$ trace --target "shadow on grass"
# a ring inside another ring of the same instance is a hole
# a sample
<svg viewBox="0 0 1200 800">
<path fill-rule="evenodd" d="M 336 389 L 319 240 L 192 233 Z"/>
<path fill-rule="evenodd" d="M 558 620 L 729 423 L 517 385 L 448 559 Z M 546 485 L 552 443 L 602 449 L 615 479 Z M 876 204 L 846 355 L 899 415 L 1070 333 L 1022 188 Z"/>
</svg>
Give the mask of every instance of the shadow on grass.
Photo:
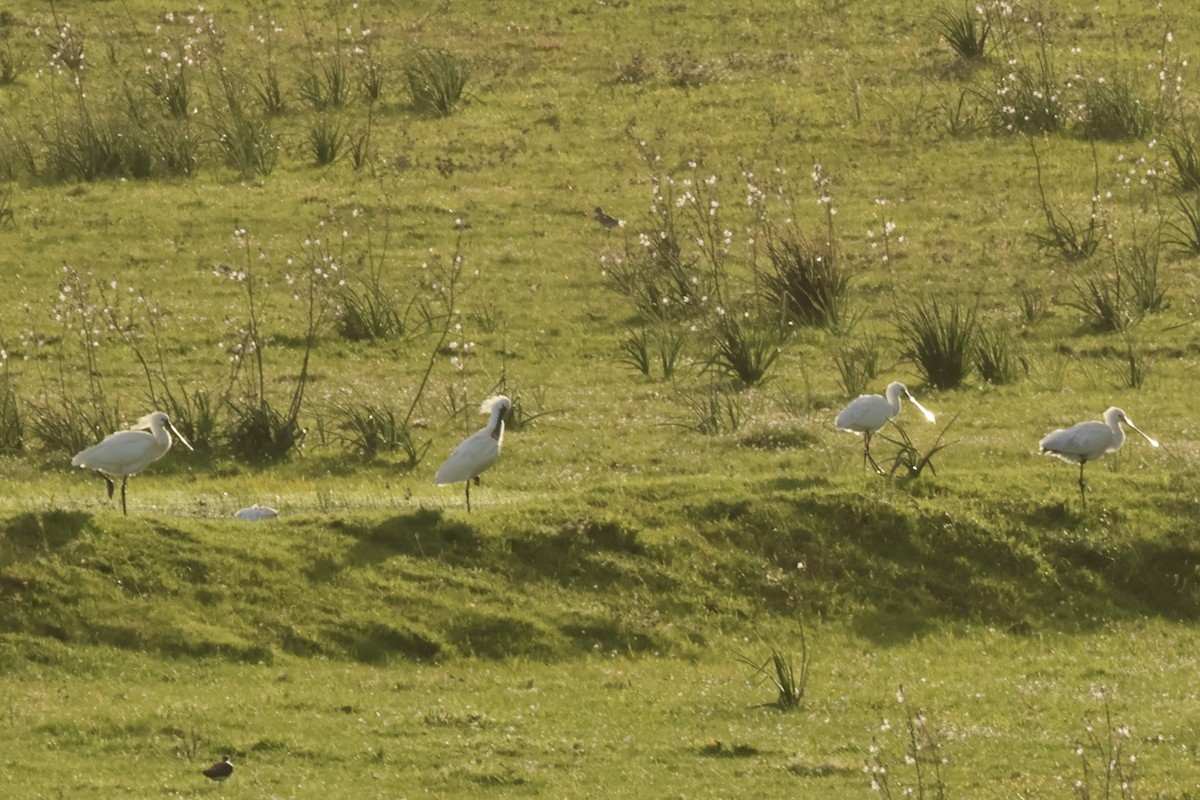
<svg viewBox="0 0 1200 800">
<path fill-rule="evenodd" d="M 372 620 L 350 621 L 325 630 L 325 635 L 346 655 L 362 663 L 383 664 L 396 660 L 429 661 L 442 654 L 445 645 L 419 626 L 399 618 L 391 622 L 385 622 Z M 325 648 L 307 642 L 303 639 L 285 636 L 282 643 L 284 649 L 293 654 L 307 657 L 324 653 Z"/>
<path fill-rule="evenodd" d="M 819 476 L 801 477 L 779 476 L 768 481 L 766 485 L 773 491 L 801 491 L 827 487 L 831 484 L 828 479 Z"/>
<path fill-rule="evenodd" d="M 477 530 L 466 523 L 446 518 L 441 510 L 421 509 L 411 513 L 398 515 L 372 527 L 360 526 L 340 520 L 331 523 L 332 528 L 351 535 L 358 541 L 348 552 L 348 564 L 355 566 L 366 566 L 379 563 L 395 555 L 404 555 L 437 560 L 456 565 L 474 564 L 481 557 L 482 541 Z"/>
<path fill-rule="evenodd" d="M 12 518 L 4 528 L 3 541 L 14 549 L 51 551 L 60 549 L 76 539 L 91 520 L 92 516 L 84 512 L 51 511 L 43 513 L 25 513 Z"/>
<path fill-rule="evenodd" d="M 819 490 L 769 499 L 716 498 L 692 510 L 694 527 L 706 543 L 723 553 L 712 570 L 700 563 L 697 572 L 725 598 L 756 598 L 760 609 L 781 613 L 797 607 L 809 614 L 850 617 L 858 634 L 882 646 L 902 643 L 953 622 L 989 625 L 1018 634 L 1047 626 L 1097 627 L 1112 619 L 1151 615 L 1185 621 L 1200 619 L 1200 539 L 1182 526 L 1169 535 L 1147 536 L 1133 520 L 1109 509 L 1101 515 L 1073 513 L 1069 504 L 1014 502 L 990 518 L 973 513 L 953 514 L 898 493 L 876 496 Z"/>
<path fill-rule="evenodd" d="M 549 529 L 536 530 L 509 538 L 505 544 L 510 554 L 508 561 L 509 570 L 516 577 L 550 579 L 565 585 L 581 582 L 591 585 L 613 585 L 632 579 L 636 584 L 670 589 L 670 580 L 665 586 L 656 576 L 667 578 L 666 573 L 659 573 L 657 558 L 647 558 L 647 550 L 638 532 L 617 521 L 579 517 L 562 520 Z"/>
</svg>

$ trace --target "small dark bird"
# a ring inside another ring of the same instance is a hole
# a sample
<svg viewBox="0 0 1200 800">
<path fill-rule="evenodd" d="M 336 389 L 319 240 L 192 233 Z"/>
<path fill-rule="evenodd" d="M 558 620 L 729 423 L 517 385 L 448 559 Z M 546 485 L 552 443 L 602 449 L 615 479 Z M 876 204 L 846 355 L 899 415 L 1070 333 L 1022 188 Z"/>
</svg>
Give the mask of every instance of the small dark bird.
<svg viewBox="0 0 1200 800">
<path fill-rule="evenodd" d="M 605 228 L 610 230 L 620 225 L 620 221 L 604 212 L 598 205 L 594 210 L 595 212 L 595 220 Z"/>
<path fill-rule="evenodd" d="M 229 756 L 226 755 L 222 757 L 221 761 L 204 770 L 202 774 L 211 779 L 218 782 L 223 781 L 231 776 L 234 768 Z"/>
</svg>

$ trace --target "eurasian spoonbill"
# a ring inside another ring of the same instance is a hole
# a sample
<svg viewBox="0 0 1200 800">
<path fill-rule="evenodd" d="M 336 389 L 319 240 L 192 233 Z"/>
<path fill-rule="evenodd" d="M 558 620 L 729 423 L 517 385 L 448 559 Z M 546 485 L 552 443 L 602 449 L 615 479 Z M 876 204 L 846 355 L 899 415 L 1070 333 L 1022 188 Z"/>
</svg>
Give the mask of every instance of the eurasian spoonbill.
<svg viewBox="0 0 1200 800">
<path fill-rule="evenodd" d="M 870 444 L 871 436 L 885 426 L 900 410 L 902 397 L 911 401 L 923 414 L 931 424 L 935 421 L 934 415 L 920 404 L 901 382 L 892 382 L 885 390 L 886 397 L 876 394 L 864 394 L 851 401 L 838 415 L 835 420 L 835 428 L 864 435 L 864 468 L 868 460 L 878 474 L 884 474 L 882 470 L 870 454 Z"/>
<path fill-rule="evenodd" d="M 1106 453 L 1118 450 L 1127 438 L 1121 425 L 1123 423 L 1139 433 L 1155 448 L 1159 447 L 1159 443 L 1134 425 L 1121 408 L 1110 407 L 1103 414 L 1103 422 L 1091 421 L 1082 422 L 1066 429 L 1058 429 L 1047 435 L 1039 443 L 1039 453 L 1056 456 L 1063 460 L 1080 465 L 1079 483 L 1082 504 L 1086 505 L 1085 484 L 1083 471 L 1085 463 L 1099 458 Z"/>
<path fill-rule="evenodd" d="M 72 459 L 72 466 L 94 470 L 100 473 L 106 482 L 108 497 L 112 498 L 114 490 L 113 476 L 121 476 L 121 504 L 123 513 L 127 515 L 126 504 L 126 488 L 128 477 L 133 476 L 161 457 L 170 449 L 172 443 L 171 432 L 189 450 L 194 449 L 183 435 L 174 427 L 166 413 L 157 410 L 142 417 L 131 429 L 116 432 L 104 438 L 101 442 L 78 453 Z"/>
<path fill-rule="evenodd" d="M 278 511 L 272 507 L 262 506 L 256 503 L 248 507 L 242 508 L 235 513 L 235 518 L 242 521 L 259 521 L 263 520 L 274 519 L 278 517 Z"/>
<path fill-rule="evenodd" d="M 459 444 L 436 472 L 435 485 L 443 486 L 462 481 L 466 486 L 466 502 L 468 513 L 470 509 L 470 489 L 472 481 L 478 486 L 480 482 L 479 475 L 497 463 L 500 455 L 505 427 L 505 418 L 512 406 L 510 399 L 502 394 L 485 400 L 479 410 L 490 415 L 489 424 L 470 436 Z"/>
</svg>

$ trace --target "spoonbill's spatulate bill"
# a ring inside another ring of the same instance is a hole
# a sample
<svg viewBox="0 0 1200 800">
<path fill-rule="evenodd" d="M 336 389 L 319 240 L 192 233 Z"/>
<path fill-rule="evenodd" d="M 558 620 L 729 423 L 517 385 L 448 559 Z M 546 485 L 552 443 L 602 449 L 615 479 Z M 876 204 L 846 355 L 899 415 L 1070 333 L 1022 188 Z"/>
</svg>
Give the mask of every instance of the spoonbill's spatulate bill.
<svg viewBox="0 0 1200 800">
<path fill-rule="evenodd" d="M 108 436 L 99 443 L 80 452 L 73 457 L 72 466 L 95 470 L 105 478 L 109 499 L 114 493 L 113 477 L 121 476 L 121 506 L 126 515 L 126 487 L 128 478 L 136 474 L 164 455 L 172 445 L 172 434 L 189 450 L 194 449 L 183 435 L 174 427 L 166 413 L 156 411 L 142 417 L 131 429 L 116 432 Z"/>
<path fill-rule="evenodd" d="M 1103 422 L 1093 421 L 1081 422 L 1069 428 L 1056 430 L 1044 437 L 1039 444 L 1039 451 L 1043 454 L 1056 456 L 1066 461 L 1080 464 L 1079 484 L 1082 504 L 1086 505 L 1084 473 L 1084 465 L 1088 462 L 1099 458 L 1106 453 L 1118 450 L 1126 439 L 1122 424 L 1126 425 L 1140 434 L 1154 447 L 1158 447 L 1159 443 L 1134 425 L 1122 409 L 1111 407 L 1103 413 Z"/>
<path fill-rule="evenodd" d="M 839 430 L 850 431 L 864 436 L 864 468 L 868 460 L 878 474 L 884 474 L 882 470 L 870 454 L 870 444 L 871 436 L 883 427 L 901 411 L 901 398 L 907 398 L 925 417 L 931 423 L 935 422 L 935 416 L 918 402 L 901 382 L 893 382 L 885 389 L 885 396 L 874 394 L 864 394 L 849 403 L 838 415 L 835 420 L 835 427 Z"/>
<path fill-rule="evenodd" d="M 479 410 L 490 415 L 488 425 L 470 436 L 458 445 L 438 470 L 435 477 L 435 485 L 443 486 L 462 481 L 466 486 L 466 510 L 471 511 L 470 498 L 470 489 L 472 481 L 478 486 L 480 474 L 493 466 L 499 460 L 505 427 L 505 418 L 511 408 L 511 401 L 507 396 L 500 395 L 485 399 Z"/>
</svg>

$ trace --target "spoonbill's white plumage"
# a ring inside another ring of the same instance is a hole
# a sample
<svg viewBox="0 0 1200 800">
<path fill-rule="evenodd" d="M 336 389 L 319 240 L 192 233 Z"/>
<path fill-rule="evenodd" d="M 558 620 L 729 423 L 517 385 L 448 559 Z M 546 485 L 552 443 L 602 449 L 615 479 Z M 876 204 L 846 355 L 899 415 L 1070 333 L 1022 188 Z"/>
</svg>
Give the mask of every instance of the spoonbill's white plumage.
<svg viewBox="0 0 1200 800">
<path fill-rule="evenodd" d="M 851 401 L 838 415 L 835 420 L 835 428 L 864 435 L 864 468 L 868 460 L 878 474 L 884 473 L 870 454 L 870 441 L 873 434 L 884 427 L 901 410 L 901 399 L 906 398 L 918 408 L 929 422 L 933 423 L 935 419 L 934 415 L 920 404 L 901 382 L 892 382 L 886 387 L 885 396 L 874 394 L 864 394 Z"/>
<path fill-rule="evenodd" d="M 72 466 L 95 470 L 105 478 L 109 499 L 113 496 L 114 486 L 113 477 L 121 476 L 121 504 L 123 513 L 127 514 L 126 505 L 126 487 L 128 478 L 136 474 L 161 457 L 170 449 L 172 442 L 171 433 L 189 450 L 194 449 L 183 435 L 174 427 L 166 413 L 156 411 L 142 417 L 131 429 L 116 432 L 108 436 L 99 443 L 80 452 L 72 458 Z"/>
<path fill-rule="evenodd" d="M 435 485 L 442 486 L 464 481 L 467 510 L 470 511 L 470 489 L 472 481 L 479 486 L 480 474 L 496 464 L 500 455 L 505 426 L 505 419 L 512 405 L 508 397 L 500 395 L 485 399 L 479 411 L 490 415 L 488 425 L 470 436 L 458 445 L 438 470 L 435 476 Z"/>
<path fill-rule="evenodd" d="M 1090 421 L 1079 423 L 1069 428 L 1056 430 L 1044 437 L 1039 444 L 1039 451 L 1043 454 L 1056 456 L 1066 461 L 1080 464 L 1079 484 L 1082 502 L 1086 504 L 1084 475 L 1083 471 L 1085 463 L 1099 458 L 1106 453 L 1118 450 L 1123 444 L 1126 437 L 1121 424 L 1127 425 L 1145 438 L 1153 448 L 1160 444 L 1137 427 L 1120 408 L 1110 407 L 1102 414 L 1104 422 Z"/>
<path fill-rule="evenodd" d="M 267 506 L 262 506 L 256 503 L 248 507 L 241 509 L 235 513 L 235 518 L 242 521 L 259 521 L 263 520 L 274 519 L 278 517 L 278 510 Z"/>
</svg>

